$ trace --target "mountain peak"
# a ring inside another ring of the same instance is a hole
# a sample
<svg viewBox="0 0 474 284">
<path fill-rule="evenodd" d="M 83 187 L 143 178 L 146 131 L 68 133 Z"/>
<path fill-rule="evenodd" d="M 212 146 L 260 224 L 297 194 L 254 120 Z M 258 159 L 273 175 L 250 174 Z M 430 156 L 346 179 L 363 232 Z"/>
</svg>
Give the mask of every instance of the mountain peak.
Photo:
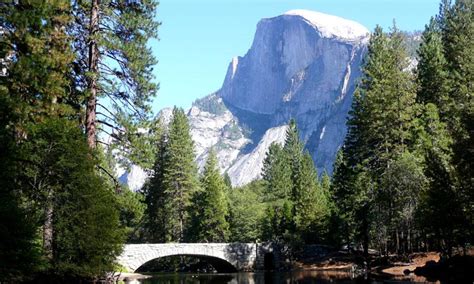
<svg viewBox="0 0 474 284">
<path fill-rule="evenodd" d="M 296 16 L 302 18 L 317 29 L 320 33 L 322 37 L 329 38 L 335 38 L 352 41 L 362 39 L 368 36 L 370 33 L 368 29 L 362 25 L 354 21 L 331 15 L 309 10 L 298 9 L 294 10 L 290 10 L 283 14 L 283 16 Z"/>
</svg>

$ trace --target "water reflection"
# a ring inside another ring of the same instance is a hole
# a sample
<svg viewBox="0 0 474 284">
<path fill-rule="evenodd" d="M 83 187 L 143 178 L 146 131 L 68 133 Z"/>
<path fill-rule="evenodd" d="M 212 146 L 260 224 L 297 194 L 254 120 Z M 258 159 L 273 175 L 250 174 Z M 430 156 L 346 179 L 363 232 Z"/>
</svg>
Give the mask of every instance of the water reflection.
<svg viewBox="0 0 474 284">
<path fill-rule="evenodd" d="M 337 284 L 354 283 L 369 283 L 373 284 L 380 283 L 386 283 L 387 280 L 359 279 L 351 278 L 350 273 L 337 271 L 296 271 L 292 272 L 241 273 L 223 274 L 206 274 L 186 273 L 164 274 L 156 274 L 151 278 L 132 283 L 153 284 L 173 284 L 177 283 L 181 284 L 216 284 L 220 283 L 241 284 L 274 284 L 305 283 L 318 283 L 322 284 L 329 283 Z M 403 279 L 390 279 L 388 283 L 433 283 L 420 278 L 414 279 L 407 278 Z"/>
</svg>

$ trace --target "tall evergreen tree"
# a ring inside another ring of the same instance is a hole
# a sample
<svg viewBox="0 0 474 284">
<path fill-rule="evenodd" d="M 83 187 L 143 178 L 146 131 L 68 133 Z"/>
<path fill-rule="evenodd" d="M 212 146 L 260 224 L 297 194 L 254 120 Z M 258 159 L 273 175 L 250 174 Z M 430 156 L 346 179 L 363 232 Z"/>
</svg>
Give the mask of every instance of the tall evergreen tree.
<svg viewBox="0 0 474 284">
<path fill-rule="evenodd" d="M 277 202 L 280 200 L 287 199 L 291 194 L 292 181 L 291 180 L 291 170 L 282 147 L 278 144 L 272 143 L 269 147 L 267 154 L 263 162 L 262 175 L 263 180 L 266 182 L 266 188 L 267 190 L 265 195 L 268 202 Z"/>
<path fill-rule="evenodd" d="M 32 232 L 42 231 L 43 251 L 45 255 L 51 257 L 52 231 L 52 218 L 41 218 L 45 212 L 51 211 L 51 206 L 42 199 L 32 198 L 42 196 L 46 192 L 20 183 L 27 167 L 31 162 L 30 156 L 38 154 L 33 152 L 24 152 L 22 145 L 31 139 L 28 126 L 32 123 L 40 123 L 48 117 L 78 115 L 71 107 L 76 99 L 68 92 L 69 79 L 64 74 L 68 74 L 70 64 L 73 59 L 69 39 L 64 28 L 70 24 L 70 4 L 66 2 L 45 3 L 36 1 L 11 2 L 0 5 L 0 20 L 1 32 L 0 57 L 6 72 L 0 76 L 0 105 L 2 119 L 0 144 L 4 146 L 0 159 L 4 170 L 2 177 L 2 197 L 11 197 L 10 210 L 19 218 L 16 222 L 25 222 L 18 225 L 13 233 L 11 224 L 6 224 L 7 219 L 1 221 L 3 230 L 13 234 L 4 234 L 2 240 L 11 247 L 5 250 L 7 256 L 10 250 L 18 252 L 15 259 L 5 266 L 9 273 L 22 265 L 22 253 L 31 253 L 32 257 L 28 273 L 34 273 L 37 265 L 34 251 L 37 249 L 37 243 L 32 243 Z"/>
<path fill-rule="evenodd" d="M 453 162 L 456 170 L 457 196 L 461 204 L 466 220 L 462 223 L 469 224 L 465 242 L 470 242 L 474 237 L 474 217 L 472 209 L 474 205 L 474 177 L 473 173 L 474 163 L 474 134 L 474 87 L 472 83 L 474 80 L 474 2 L 471 0 L 457 0 L 452 7 L 445 7 L 448 11 L 444 17 L 443 34 L 445 57 L 447 61 L 449 74 L 448 80 L 450 88 L 449 95 L 448 110 L 446 114 L 442 119 L 447 122 L 453 139 Z"/>
<path fill-rule="evenodd" d="M 151 50 L 147 45 L 149 40 L 157 37 L 157 31 L 159 24 L 155 19 L 155 13 L 158 3 L 154 0 L 137 1 L 93 0 L 86 1 L 72 1 L 73 9 L 74 24 L 70 26 L 68 33 L 73 36 L 74 40 L 72 47 L 76 57 L 72 76 L 74 80 L 74 90 L 87 96 L 83 103 L 86 111 L 84 124 L 87 136 L 88 143 L 91 148 L 96 147 L 99 130 L 108 131 L 114 140 L 124 153 L 131 153 L 130 157 L 135 163 L 139 162 L 140 151 L 148 151 L 152 145 L 141 139 L 136 140 L 136 136 L 145 135 L 139 129 L 149 128 L 150 101 L 156 93 L 157 86 L 153 81 L 153 66 L 156 62 Z"/>
<path fill-rule="evenodd" d="M 194 144 L 191 137 L 189 124 L 183 109 L 173 108 L 173 120 L 170 122 L 168 140 L 163 178 L 164 188 L 164 194 L 169 198 L 165 204 L 165 209 L 168 215 L 169 220 L 176 220 L 170 225 L 167 240 L 181 241 L 184 240 L 184 233 L 189 223 L 189 207 L 192 196 L 198 188 L 197 166 L 195 165 Z"/>
<path fill-rule="evenodd" d="M 40 121 L 43 116 L 60 115 L 64 116 L 77 115 L 77 108 L 74 112 L 71 107 L 77 100 L 68 92 L 70 82 L 65 74 L 69 73 L 71 63 L 74 57 L 70 47 L 70 39 L 65 29 L 71 22 L 71 7 L 69 2 L 59 1 L 52 3 L 47 3 L 40 1 L 22 1 L 17 3 L 13 2 L 0 5 L 2 34 L 0 48 L 0 58 L 5 59 L 4 66 L 8 73 L 0 77 L 0 85 L 5 91 L 1 94 L 6 98 L 3 102 L 11 105 L 11 110 L 15 115 L 15 121 L 11 121 L 10 127 L 16 128 L 16 136 L 25 138 L 26 134 L 21 125 L 33 121 Z"/>
<path fill-rule="evenodd" d="M 335 161 L 332 181 L 330 189 L 330 201 L 333 206 L 332 209 L 330 223 L 330 232 L 331 238 L 334 244 L 340 245 L 344 243 L 350 243 L 354 238 L 354 230 L 355 226 L 353 225 L 354 219 L 353 212 L 354 214 L 353 206 L 354 198 L 352 183 L 353 176 L 351 169 L 348 165 L 349 158 L 344 157 L 344 150 L 342 149 L 338 151 Z M 346 142 L 347 140 L 349 136 L 346 136 Z"/>
<path fill-rule="evenodd" d="M 439 16 L 437 15 L 435 25 L 433 22 L 426 28 L 423 45 L 419 52 L 421 57 L 418 75 L 418 79 L 420 83 L 419 98 L 424 99 L 423 128 L 424 132 L 422 138 L 426 160 L 426 172 L 429 182 L 429 189 L 425 193 L 423 203 L 423 216 L 432 220 L 432 226 L 427 227 L 428 239 L 439 239 L 434 245 L 449 255 L 452 245 L 471 242 L 473 237 L 472 206 L 474 198 L 472 194 L 472 111 L 473 107 L 472 92 L 472 64 L 474 56 L 472 45 L 474 41 L 473 25 L 473 1 L 453 1 L 446 0 L 441 3 Z M 443 202 L 448 196 L 451 202 Z M 425 100 L 429 96 L 431 100 Z"/>
<path fill-rule="evenodd" d="M 287 161 L 289 165 L 290 169 L 292 182 L 295 182 L 296 176 L 297 171 L 300 166 L 302 161 L 304 148 L 304 144 L 300 141 L 299 133 L 295 119 L 290 119 L 286 133 L 285 141 L 283 149 L 285 153 Z"/>
<path fill-rule="evenodd" d="M 268 203 L 264 227 L 264 239 L 272 239 L 295 242 L 297 237 L 302 237 L 302 241 L 311 241 L 320 240 L 323 233 L 323 221 L 329 214 L 327 195 L 322 192 L 313 160 L 309 154 L 304 152 L 304 145 L 300 139 L 296 123 L 293 118 L 289 123 L 286 133 L 285 143 L 283 147 L 276 144 L 271 145 L 264 161 L 262 176 L 266 186 L 265 198 Z"/>
<path fill-rule="evenodd" d="M 322 242 L 325 234 L 325 223 L 329 214 L 329 211 L 327 197 L 324 193 L 318 180 L 318 175 L 310 154 L 307 151 L 303 156 L 301 163 L 295 174 L 295 182 L 293 188 L 293 204 L 295 228 L 297 233 L 302 236 L 304 241 L 309 242 Z"/>
<path fill-rule="evenodd" d="M 419 60 L 417 67 L 417 79 L 419 87 L 417 95 L 417 100 L 422 103 L 433 103 L 439 108 L 446 107 L 448 87 L 447 84 L 447 63 L 444 54 L 441 30 L 439 26 L 439 22 L 434 18 L 431 18 L 429 25 L 426 26 L 422 36 L 422 41 L 418 50 Z M 446 108 L 445 110 L 441 112 L 446 112 Z"/>
<path fill-rule="evenodd" d="M 163 181 L 164 173 L 164 169 L 166 165 L 167 151 L 167 133 L 163 133 L 156 147 L 157 147 L 154 166 L 153 165 L 152 174 L 143 187 L 142 190 L 144 197 L 144 202 L 146 206 L 144 214 L 144 230 L 145 228 L 144 240 L 148 241 L 161 243 L 166 241 L 166 237 L 165 230 L 167 222 L 165 207 L 167 198 L 164 191 L 165 189 Z"/>
<path fill-rule="evenodd" d="M 28 279 L 35 272 L 39 270 L 40 258 L 40 245 L 36 240 L 36 235 L 38 219 L 38 213 L 35 209 L 25 205 L 23 191 L 19 190 L 17 182 L 23 167 L 17 160 L 20 155 L 21 150 L 16 140 L 15 131 L 10 127 L 12 122 L 16 121 L 12 107 L 8 102 L 8 97 L 4 88 L 0 84 L 0 216 L 2 216 L 0 223 L 0 269 L 0 281 L 16 281 L 20 282 Z"/>
<path fill-rule="evenodd" d="M 120 251 L 122 239 L 115 198 L 105 182 L 94 171 L 101 163 L 93 157 L 102 155 L 90 151 L 77 123 L 84 115 L 86 100 L 91 105 L 97 103 L 92 91 L 88 92 L 87 86 L 94 86 L 99 93 L 114 93 L 116 101 L 110 96 L 108 105 L 118 109 L 109 113 L 105 111 L 101 115 L 115 117 L 114 125 L 109 125 L 105 118 L 102 123 L 113 128 L 123 122 L 136 126 L 155 88 L 149 81 L 153 62 L 149 50 L 145 49 L 146 41 L 156 28 L 153 18 L 154 1 L 131 2 L 95 1 L 90 5 L 85 1 L 13 1 L 0 5 L 1 36 L 0 53 L 2 68 L 6 73 L 0 75 L 0 111 L 2 115 L 0 137 L 2 146 L 1 167 L 5 172 L 0 178 L 0 184 L 10 184 L 0 192 L 1 201 L 8 197 L 13 199 L 10 208 L 22 222 L 21 226 L 0 225 L 2 232 L 17 232 L 0 243 L 2 247 L 6 244 L 13 247 L 4 251 L 1 256 L 16 257 L 17 261 L 10 260 L 5 268 L 9 274 L 22 270 L 23 255 L 31 254 L 29 266 L 34 273 L 37 245 L 42 242 L 42 255 L 47 265 L 43 267 L 57 274 L 84 277 L 97 276 L 111 270 L 116 257 Z M 130 112 L 119 110 L 117 101 L 125 102 L 131 107 L 142 111 Z M 98 45 L 100 33 L 109 37 L 104 41 L 110 48 Z M 100 56 L 115 57 L 117 65 L 112 64 L 112 59 L 102 61 L 112 65 L 101 64 Z M 92 15 L 96 5 L 102 5 L 108 9 Z M 91 122 L 93 108 L 88 108 L 87 121 Z M 39 241 L 32 243 L 32 232 L 36 234 Z M 89 124 L 85 127 L 88 133 L 95 128 Z M 91 17 L 83 17 L 86 10 L 90 12 Z M 4 155 L 5 149 L 16 156 Z M 105 16 L 101 26 L 99 16 Z M 17 237 L 16 243 L 7 239 Z M 114 138 L 125 140 L 118 134 Z"/>
<path fill-rule="evenodd" d="M 212 148 L 208 156 L 201 179 L 201 189 L 195 193 L 192 215 L 192 222 L 190 231 L 192 240 L 200 242 L 226 242 L 229 237 L 229 225 L 227 221 L 229 214 L 228 202 L 226 194 L 226 185 L 223 178 L 220 174 L 217 165 L 217 156 Z"/>
<path fill-rule="evenodd" d="M 272 235 L 270 231 L 272 229 L 270 224 L 263 222 L 266 206 L 263 201 L 263 197 L 265 190 L 265 184 L 260 180 L 254 181 L 240 188 L 235 188 L 229 191 L 229 201 L 230 199 L 229 210 L 230 242 L 254 242 L 258 240 L 262 240 L 270 239 L 270 237 L 262 236 L 262 230 L 270 236 Z M 263 224 L 266 228 L 261 228 Z"/>
<path fill-rule="evenodd" d="M 38 124 L 30 125 L 29 140 L 22 145 L 23 160 L 28 162 L 22 172 L 19 187 L 28 190 L 28 198 L 35 201 L 32 205 L 47 209 L 41 216 L 41 220 L 46 220 L 47 227 L 43 231 L 43 253 L 47 258 L 50 271 L 53 275 L 91 278 L 103 275 L 113 269 L 116 258 L 121 251 L 123 240 L 123 232 L 120 228 L 117 204 L 112 190 L 106 187 L 103 180 L 97 174 L 95 170 L 96 162 L 90 153 L 83 134 L 77 124 L 62 118 L 52 118 Z"/>
<path fill-rule="evenodd" d="M 377 222 L 379 231 L 385 235 L 376 236 L 380 242 L 398 234 L 397 226 L 390 226 L 396 206 L 390 198 L 389 188 L 383 186 L 380 178 L 386 175 L 399 155 L 405 151 L 410 150 L 416 142 L 416 138 L 413 133 L 417 126 L 415 116 L 418 107 L 415 102 L 416 94 L 412 74 L 408 71 L 408 58 L 401 33 L 394 26 L 388 35 L 384 33 L 380 27 L 376 27 L 369 43 L 368 52 L 363 69 L 363 75 L 362 80 L 354 96 L 353 105 L 348 123 L 348 132 L 345 142 L 344 152 L 345 162 L 340 162 L 336 168 L 334 198 L 349 200 L 347 212 L 339 212 L 343 216 L 348 217 L 347 224 L 352 223 L 362 242 L 366 255 L 368 250 L 373 222 Z"/>
</svg>

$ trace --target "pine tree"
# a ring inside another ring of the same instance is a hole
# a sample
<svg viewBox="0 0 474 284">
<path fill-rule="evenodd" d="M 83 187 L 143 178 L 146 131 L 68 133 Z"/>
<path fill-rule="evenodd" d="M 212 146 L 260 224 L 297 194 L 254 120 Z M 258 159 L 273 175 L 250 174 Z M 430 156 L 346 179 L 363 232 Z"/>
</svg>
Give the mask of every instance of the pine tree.
<svg viewBox="0 0 474 284">
<path fill-rule="evenodd" d="M 185 237 L 184 233 L 189 225 L 189 213 L 191 202 L 191 198 L 198 188 L 197 166 L 194 162 L 195 158 L 193 146 L 193 141 L 191 137 L 189 124 L 186 116 L 183 110 L 178 108 L 173 108 L 173 118 L 170 123 L 163 169 L 163 193 L 165 197 L 164 207 L 167 222 L 164 231 L 166 241 L 183 241 Z"/>
<path fill-rule="evenodd" d="M 331 184 L 331 178 L 327 171 L 325 170 L 322 175 L 321 178 L 321 189 L 323 193 L 327 196 L 329 196 L 330 192 Z"/>
<path fill-rule="evenodd" d="M 1 226 L 7 231 L 4 235 L 5 241 L 10 247 L 4 251 L 8 254 L 10 249 L 19 253 L 5 266 L 9 273 L 22 266 L 22 253 L 31 253 L 30 271 L 22 271 L 27 274 L 34 273 L 38 265 L 37 260 L 38 244 L 31 241 L 33 237 L 41 239 L 43 246 L 43 256 L 51 257 L 52 231 L 52 218 L 41 218 L 46 211 L 51 211 L 51 206 L 41 198 L 45 193 L 42 188 L 33 188 L 28 184 L 22 184 L 25 180 L 34 183 L 32 179 L 23 179 L 27 167 L 31 162 L 31 156 L 38 154 L 24 149 L 23 145 L 31 139 L 29 124 L 40 123 L 49 117 L 60 116 L 78 117 L 77 111 L 72 107 L 76 99 L 68 93 L 69 79 L 64 74 L 68 73 L 73 57 L 70 47 L 70 40 L 65 31 L 70 22 L 70 4 L 66 2 L 45 3 L 38 1 L 24 1 L 17 3 L 13 2 L 0 4 L 1 22 L 0 57 L 7 74 L 0 75 L 0 103 L 2 122 L 2 132 L 0 144 L 10 148 L 0 156 L 4 170 L 1 182 L 5 185 L 1 197 L 12 197 L 11 204 L 7 206 L 18 217 L 16 231 L 11 232 L 12 224 L 3 224 L 9 220 L 2 220 Z M 44 232 L 42 238 L 32 234 L 40 231 Z M 14 257 L 13 253 L 8 257 Z"/>
<path fill-rule="evenodd" d="M 221 176 L 217 167 L 217 156 L 212 148 L 208 156 L 201 179 L 201 189 L 195 193 L 192 215 L 192 225 L 190 237 L 195 241 L 200 242 L 226 242 L 229 237 L 229 225 L 227 221 L 229 215 L 228 202 L 226 194 L 226 186 L 223 177 Z"/>
<path fill-rule="evenodd" d="M 473 188 L 474 180 L 473 174 L 474 148 L 473 128 L 474 122 L 474 88 L 472 83 L 474 80 L 474 2 L 470 0 L 457 0 L 452 7 L 447 7 L 448 12 L 444 18 L 443 32 L 444 52 L 447 61 L 449 74 L 448 78 L 450 89 L 449 93 L 448 110 L 442 120 L 447 121 L 453 140 L 453 163 L 456 170 L 457 196 L 466 218 L 463 224 L 468 226 L 465 242 L 470 242 L 474 237 L 474 217 L 472 211 L 474 200 Z"/>
<path fill-rule="evenodd" d="M 88 278 L 103 275 L 112 269 L 116 258 L 121 251 L 123 240 L 123 233 L 120 227 L 117 203 L 112 191 L 97 174 L 95 170 L 96 161 L 90 153 L 83 134 L 77 124 L 62 118 L 51 118 L 41 123 L 28 126 L 30 139 L 23 144 L 20 159 L 27 162 L 21 174 L 21 181 L 18 186 L 26 191 L 29 200 L 35 200 L 30 205 L 46 209 L 41 216 L 41 225 L 48 219 L 51 223 L 43 229 L 43 242 L 47 244 L 43 249 L 43 255 L 47 257 L 49 273 L 66 277 L 81 277 Z"/>
<path fill-rule="evenodd" d="M 272 143 L 269 148 L 265 158 L 263 162 L 262 175 L 263 180 L 266 182 L 266 188 L 267 190 L 265 195 L 268 202 L 278 202 L 278 200 L 283 200 L 289 198 L 291 194 L 292 181 L 291 180 L 291 172 L 286 155 L 282 147 L 278 144 Z"/>
<path fill-rule="evenodd" d="M 264 161 L 262 176 L 266 186 L 265 198 L 268 203 L 268 208 L 266 212 L 266 224 L 273 224 L 273 229 L 264 224 L 264 239 L 272 239 L 298 243 L 300 236 L 306 242 L 320 240 L 325 233 L 323 224 L 329 213 L 327 196 L 321 189 L 314 163 L 309 153 L 304 153 L 304 144 L 301 142 L 295 120 L 291 119 L 289 123 L 284 146 L 276 144 L 271 145 Z"/>
<path fill-rule="evenodd" d="M 305 242 L 320 242 L 324 239 L 325 231 L 325 222 L 329 214 L 329 210 L 327 201 L 327 197 L 324 193 L 318 180 L 318 175 L 310 154 L 306 152 L 303 157 L 300 165 L 295 174 L 295 182 L 293 188 L 293 198 L 292 198 L 294 206 L 294 219 L 296 232 L 302 236 Z"/>
<path fill-rule="evenodd" d="M 229 208 L 230 242 L 241 242 L 245 243 L 254 242 L 257 240 L 265 240 L 270 239 L 272 237 L 262 236 L 262 232 L 268 233 L 269 236 L 273 235 L 269 232 L 271 229 L 271 225 L 263 221 L 266 207 L 263 198 L 265 187 L 264 182 L 260 181 L 254 181 L 241 188 L 235 188 L 228 192 L 230 201 Z"/>
<path fill-rule="evenodd" d="M 441 107 L 446 108 L 447 94 L 448 90 L 447 85 L 446 59 L 444 58 L 442 36 L 438 21 L 435 20 L 435 18 L 431 18 L 429 25 L 426 26 L 422 36 L 422 42 L 418 50 L 419 60 L 417 67 L 417 79 L 419 87 L 417 95 L 417 100 L 421 103 L 434 103 L 439 109 Z M 445 113 L 446 109 L 441 112 Z"/>
<path fill-rule="evenodd" d="M 39 1 L 23 1 L 15 4 L 13 0 L 11 4 L 2 4 L 0 8 L 2 15 L 2 34 L 0 48 L 0 58 L 5 59 L 6 76 L 0 76 L 0 85 L 5 91 L 1 94 L 6 98 L 4 102 L 11 105 L 11 110 L 15 115 L 15 121 L 11 121 L 12 126 L 16 128 L 16 136 L 25 138 L 26 134 L 21 125 L 33 121 L 40 121 L 44 116 L 59 115 L 66 116 L 77 115 L 77 108 L 74 112 L 71 107 L 76 103 L 76 99 L 68 93 L 70 81 L 65 74 L 69 73 L 73 58 L 73 54 L 70 48 L 70 40 L 65 29 L 71 22 L 70 12 L 71 8 L 69 2 L 59 1 L 52 3 L 46 3 Z"/>
<path fill-rule="evenodd" d="M 70 26 L 68 33 L 74 37 L 73 50 L 76 55 L 73 77 L 75 86 L 74 90 L 84 94 L 87 98 L 83 103 L 86 111 L 84 124 L 90 148 L 95 148 L 97 141 L 97 131 L 109 129 L 113 131 L 112 139 L 122 147 L 132 153 L 151 147 L 139 143 L 145 141 L 132 139 L 140 134 L 140 130 L 149 127 L 149 114 L 151 110 L 149 103 L 156 93 L 157 86 L 153 81 L 153 66 L 156 62 L 151 50 L 147 45 L 149 40 L 157 37 L 157 31 L 159 24 L 155 19 L 155 13 L 158 3 L 153 0 L 138 1 L 90 0 L 88 1 L 73 1 L 73 15 L 75 19 L 74 24 Z M 131 159 L 137 158 L 132 155 Z"/>
<path fill-rule="evenodd" d="M 161 243 L 166 242 L 166 234 L 167 214 L 165 210 L 165 205 L 167 201 L 164 190 L 165 190 L 163 181 L 167 155 L 167 134 L 163 133 L 157 145 L 155 160 L 151 177 L 146 182 L 142 189 L 144 197 L 144 203 L 146 204 L 144 222 L 144 240 L 156 243 Z"/>
<path fill-rule="evenodd" d="M 408 70 L 408 59 L 402 35 L 395 26 L 387 36 L 380 27 L 376 27 L 369 44 L 368 51 L 363 68 L 363 77 L 354 96 L 353 105 L 348 123 L 348 132 L 345 142 L 344 153 L 345 161 L 336 166 L 334 197 L 338 199 L 347 199 L 344 210 L 349 212 L 340 212 L 347 223 L 352 225 L 363 244 L 365 253 L 367 253 L 371 235 L 371 229 L 375 221 L 382 235 L 375 236 L 379 243 L 384 242 L 393 235 L 398 235 L 398 226 L 391 226 L 394 216 L 395 205 L 390 198 L 390 190 L 383 185 L 380 179 L 391 167 L 401 153 L 411 149 L 416 143 L 416 137 L 412 136 L 417 126 L 415 116 L 417 109 L 415 87 L 412 74 Z"/>
<path fill-rule="evenodd" d="M 351 226 L 357 241 L 362 241 L 365 254 L 368 250 L 373 202 L 373 195 L 370 190 L 374 187 L 366 184 L 373 184 L 372 180 L 368 174 L 368 169 L 380 167 L 381 161 L 373 160 L 376 158 L 381 159 L 380 151 L 385 153 L 383 139 L 387 136 L 383 118 L 385 115 L 384 108 L 379 109 L 381 101 L 387 97 L 382 95 L 385 91 L 385 86 L 380 86 L 381 79 L 388 74 L 386 61 L 389 57 L 388 39 L 380 27 L 376 28 L 369 41 L 368 51 L 363 69 L 364 75 L 360 84 L 354 95 L 353 103 L 348 122 L 348 132 L 344 144 L 343 161 L 339 161 L 335 168 L 333 196 L 335 203 L 341 202 L 338 213 L 344 226 Z"/>
<path fill-rule="evenodd" d="M 19 262 L 9 261 L 13 266 L 4 266 L 10 271 L 20 271 L 23 253 L 31 254 L 31 272 L 35 272 L 35 253 L 39 243 L 43 243 L 42 256 L 48 265 L 43 267 L 62 275 L 85 277 L 97 276 L 111 270 L 116 257 L 120 251 L 122 239 L 115 198 L 107 183 L 94 171 L 101 166 L 101 162 L 94 158 L 101 154 L 89 150 L 77 122 L 83 118 L 87 96 L 90 106 L 96 103 L 93 91 L 88 92 L 87 87 L 94 86 L 103 93 L 114 94 L 117 101 L 125 102 L 139 112 L 120 111 L 101 114 L 114 116 L 117 123 L 122 122 L 135 126 L 148 109 L 147 104 L 155 88 L 149 82 L 152 62 L 149 49 L 145 49 L 147 39 L 156 28 L 153 19 L 154 2 L 120 3 L 112 1 L 103 1 L 99 4 L 107 8 L 95 16 L 104 17 L 100 31 L 94 27 L 94 17 L 82 17 L 88 6 L 91 12 L 99 1 L 92 1 L 95 5 L 88 5 L 87 1 L 56 1 L 44 3 L 40 1 L 13 1 L 1 4 L 1 31 L 0 58 L 8 73 L 0 75 L 0 108 L 2 115 L 1 144 L 16 146 L 8 150 L 17 154 L 5 160 L 2 152 L 1 161 L 9 164 L 0 183 L 10 183 L 1 194 L 1 198 L 13 197 L 10 210 L 22 216 L 17 216 L 23 223 L 16 227 L 0 225 L 2 232 L 10 232 L 12 228 L 19 233 L 10 235 L 18 239 L 16 243 L 7 241 L 17 253 L 11 255 L 9 250 L 5 250 L 5 255 L 18 258 Z M 120 61 L 118 65 L 108 62 L 122 71 L 114 70 L 101 63 L 99 56 L 111 56 Z M 107 34 L 108 49 L 97 45 L 100 40 L 98 33 Z M 96 107 L 87 109 L 87 121 L 91 122 Z M 127 136 L 127 142 L 137 143 L 144 140 L 136 134 L 134 140 Z M 31 243 L 32 233 L 40 234 L 35 237 L 43 242 Z M 123 132 L 112 137 L 125 140 Z M 116 101 L 109 101 L 111 107 L 117 107 Z M 88 134 L 93 127 L 89 123 L 86 127 Z M 114 32 L 106 28 L 108 24 L 113 25 Z M 89 33 L 82 28 L 87 25 L 91 28 Z M 89 54 L 85 45 L 92 47 Z M 13 174 L 12 168 L 19 169 Z M 118 124 L 106 126 L 113 128 Z M 110 76 L 116 76 L 114 81 Z"/>
<path fill-rule="evenodd" d="M 429 182 L 429 187 L 423 195 L 423 201 L 420 215 L 422 220 L 433 220 L 426 230 L 430 243 L 446 254 L 450 254 L 452 245 L 457 245 L 472 241 L 473 236 L 472 205 L 474 198 L 472 194 L 472 115 L 473 103 L 472 72 L 474 53 L 472 47 L 474 41 L 473 24 L 473 1 L 455 1 L 454 5 L 450 0 L 444 0 L 441 4 L 439 13 L 436 18 L 436 24 L 431 23 L 425 31 L 424 44 L 425 48 L 419 51 L 423 59 L 419 68 L 425 72 L 418 72 L 418 80 L 420 84 L 419 98 L 425 98 L 427 93 L 434 99 L 422 101 L 425 103 L 422 116 L 423 128 L 421 139 L 426 163 L 425 172 Z"/>
<path fill-rule="evenodd" d="M 38 216 L 38 212 L 32 208 L 25 205 L 23 192 L 19 190 L 17 182 L 23 167 L 16 159 L 21 155 L 21 149 L 16 140 L 15 131 L 10 127 L 11 123 L 15 121 L 15 116 L 11 106 L 7 101 L 4 88 L 0 86 L 0 215 L 2 218 L 0 221 L 0 233 L 2 237 L 0 239 L 0 281 L 15 281 L 20 282 L 28 279 L 34 273 L 39 270 L 40 246 L 36 240 Z"/>
<path fill-rule="evenodd" d="M 289 162 L 290 171 L 292 172 L 291 178 L 294 183 L 295 179 L 295 175 L 302 161 L 303 155 L 304 144 L 300 141 L 299 132 L 296 124 L 296 120 L 292 119 L 289 122 L 286 134 L 284 146 L 283 148 L 286 156 L 287 162 Z"/>
<path fill-rule="evenodd" d="M 353 224 L 354 220 L 353 211 L 354 197 L 352 184 L 354 176 L 350 168 L 348 167 L 349 159 L 344 156 L 345 149 L 340 149 L 337 154 L 334 165 L 333 176 L 330 191 L 330 204 L 333 205 L 330 220 L 330 231 L 329 233 L 333 243 L 339 245 L 351 242 L 354 238 L 354 230 L 355 226 Z M 347 140 L 349 136 L 346 136 L 346 142 Z"/>
</svg>

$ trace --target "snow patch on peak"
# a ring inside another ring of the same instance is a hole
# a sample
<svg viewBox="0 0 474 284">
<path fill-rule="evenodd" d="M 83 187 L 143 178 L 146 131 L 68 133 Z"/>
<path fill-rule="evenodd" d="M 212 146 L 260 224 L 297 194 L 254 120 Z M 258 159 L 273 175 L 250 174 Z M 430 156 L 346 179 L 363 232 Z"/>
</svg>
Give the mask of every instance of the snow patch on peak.
<svg viewBox="0 0 474 284">
<path fill-rule="evenodd" d="M 298 16 L 304 18 L 308 22 L 314 26 L 320 33 L 322 37 L 331 38 L 335 37 L 340 39 L 353 41 L 354 40 L 361 40 L 367 37 L 370 33 L 368 29 L 362 25 L 354 21 L 349 20 L 335 16 L 313 11 L 300 9 L 291 10 L 283 14 L 289 16 Z"/>
</svg>

